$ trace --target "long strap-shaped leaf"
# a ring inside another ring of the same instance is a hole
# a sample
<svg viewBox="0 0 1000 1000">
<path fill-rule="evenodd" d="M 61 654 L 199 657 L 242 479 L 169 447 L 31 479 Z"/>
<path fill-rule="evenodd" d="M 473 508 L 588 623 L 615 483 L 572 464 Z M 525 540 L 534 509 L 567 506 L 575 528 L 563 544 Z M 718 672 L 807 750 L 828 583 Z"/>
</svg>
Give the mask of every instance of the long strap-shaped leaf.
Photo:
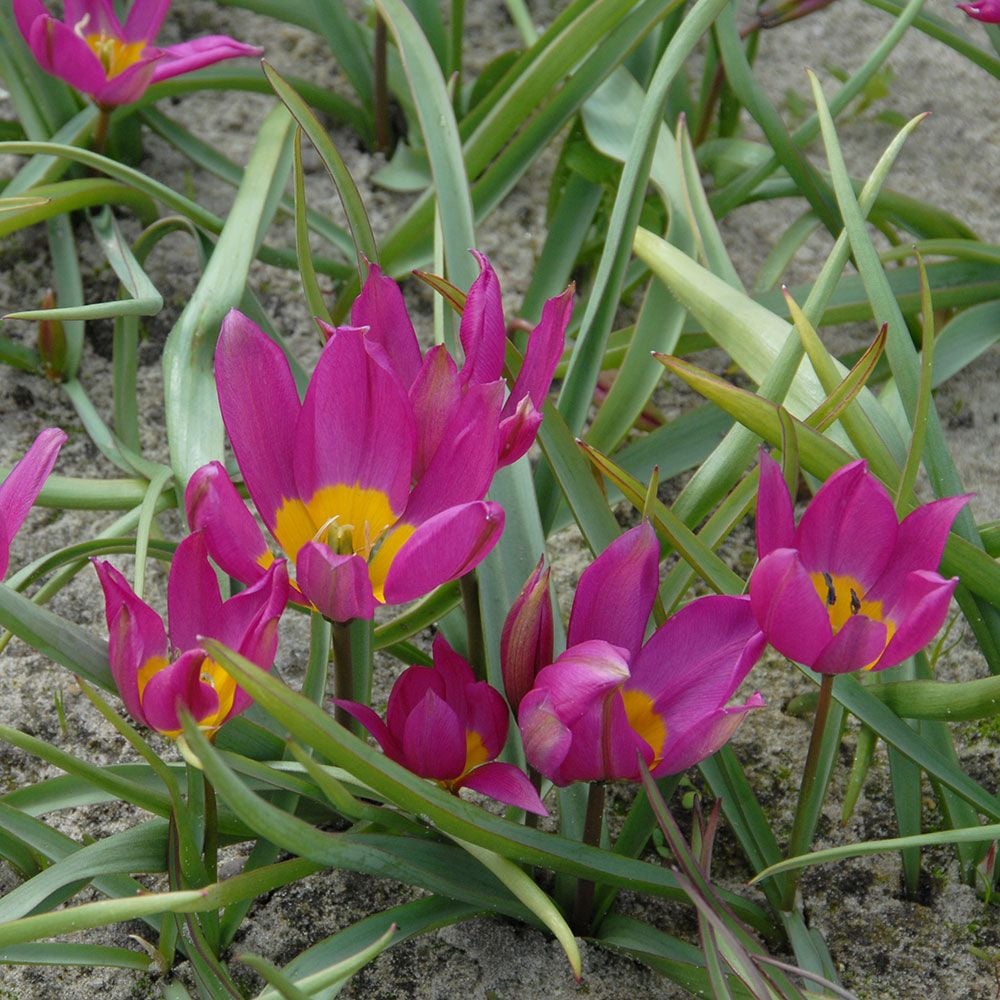
<svg viewBox="0 0 1000 1000">
<path fill-rule="evenodd" d="M 290 138 L 292 119 L 283 107 L 274 109 L 265 119 L 226 224 L 200 282 L 167 339 L 163 357 L 166 424 L 173 468 L 179 483 L 185 483 L 198 466 L 223 456 L 223 430 L 213 374 L 214 351 L 221 321 L 227 311 L 241 301 L 250 265 L 284 188 L 291 162 Z"/>
</svg>

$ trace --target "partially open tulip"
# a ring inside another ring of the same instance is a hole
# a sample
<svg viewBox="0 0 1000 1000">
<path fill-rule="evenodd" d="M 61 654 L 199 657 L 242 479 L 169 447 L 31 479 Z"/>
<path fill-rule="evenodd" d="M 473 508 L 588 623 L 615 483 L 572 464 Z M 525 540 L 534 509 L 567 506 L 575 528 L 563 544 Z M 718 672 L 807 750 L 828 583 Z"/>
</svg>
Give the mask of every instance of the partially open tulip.
<svg viewBox="0 0 1000 1000">
<path fill-rule="evenodd" d="M 754 612 L 769 643 L 785 656 L 824 674 L 883 669 L 896 665 L 923 648 L 943 625 L 958 578 L 944 579 L 936 571 L 953 521 L 969 497 L 949 497 L 918 507 L 900 523 L 887 490 L 867 469 L 865 461 L 852 462 L 834 473 L 818 491 L 796 527 L 792 500 L 777 463 L 762 451 L 756 528 L 759 562 L 750 579 L 750 594 Z"/>
<path fill-rule="evenodd" d="M 30 511 L 53 467 L 61 447 L 68 437 L 61 429 L 48 428 L 40 432 L 23 457 L 17 462 L 0 485 L 0 580 L 4 577 L 9 564 L 11 542 Z"/>
<path fill-rule="evenodd" d="M 13 10 L 18 27 L 39 65 L 47 72 L 92 98 L 97 105 L 105 110 L 137 100 L 151 84 L 231 58 L 260 55 L 263 50 L 239 42 L 227 36 L 208 36 L 161 48 L 153 45 L 170 5 L 169 0 L 134 0 L 124 23 L 117 17 L 112 0 L 65 0 L 62 19 L 52 17 L 41 0 L 13 0 Z"/>
<path fill-rule="evenodd" d="M 538 674 L 533 687 L 521 700 L 518 716 L 528 762 L 559 786 L 582 781 L 640 780 L 640 756 L 654 777 L 681 772 L 717 751 L 731 736 L 747 711 L 764 703 L 757 693 L 738 706 L 727 704 L 760 655 L 765 644 L 746 597 L 710 596 L 694 600 L 669 619 L 644 643 L 645 628 L 657 591 L 659 546 L 650 524 L 643 523 L 620 536 L 582 573 L 572 610 L 565 652 Z"/>
<path fill-rule="evenodd" d="M 469 295 L 461 330 L 467 358 L 460 371 L 442 346 L 422 356 L 397 287 L 374 268 L 353 310 L 356 326 L 324 329 L 329 336 L 301 403 L 288 363 L 279 347 L 243 314 L 232 310 L 223 322 L 216 353 L 216 377 L 223 420 L 245 483 L 268 530 L 295 569 L 295 588 L 301 599 L 335 622 L 372 617 L 378 603 L 405 603 L 467 573 L 485 557 L 500 538 L 504 515 L 500 505 L 483 500 L 498 466 L 530 446 L 527 429 L 551 378 L 568 318 L 568 295 L 549 301 L 536 335 L 542 357 L 529 371 L 528 361 L 506 402 L 501 372 L 504 338 L 496 278 L 482 256 L 483 271 Z M 226 572 L 247 583 L 258 578 L 272 557 L 268 546 L 221 464 L 213 463 L 194 473 L 185 496 L 190 524 L 205 533 L 211 555 Z"/>
<path fill-rule="evenodd" d="M 987 23 L 1000 23 L 1000 0 L 979 0 L 979 2 L 958 4 L 956 6 L 967 14 L 970 18 Z"/>
<path fill-rule="evenodd" d="M 135 594 L 123 575 L 107 562 L 93 561 L 105 595 L 111 672 L 127 709 L 138 722 L 174 738 L 181 730 L 178 709 L 187 710 L 206 734 L 213 735 L 226 721 L 246 710 L 252 699 L 217 662 L 211 659 L 199 645 L 201 638 L 214 638 L 268 672 L 272 667 L 277 647 L 277 624 L 288 598 L 288 581 L 283 562 L 274 562 L 255 584 L 224 602 L 221 598 L 217 577 L 208 560 L 204 539 L 198 532 L 187 536 L 178 547 L 169 572 L 168 597 L 169 638 L 161 617 Z"/>
<path fill-rule="evenodd" d="M 338 699 L 335 703 L 356 718 L 373 736 L 390 759 L 455 793 L 464 787 L 503 802 L 545 816 L 546 811 L 527 776 L 514 765 L 496 760 L 506 741 L 509 717 L 507 707 L 499 693 L 486 682 L 476 681 L 468 663 L 451 648 L 440 633 L 433 643 L 433 667 L 413 666 L 402 672 L 391 690 L 384 722 L 371 708 L 359 703 Z"/>
</svg>

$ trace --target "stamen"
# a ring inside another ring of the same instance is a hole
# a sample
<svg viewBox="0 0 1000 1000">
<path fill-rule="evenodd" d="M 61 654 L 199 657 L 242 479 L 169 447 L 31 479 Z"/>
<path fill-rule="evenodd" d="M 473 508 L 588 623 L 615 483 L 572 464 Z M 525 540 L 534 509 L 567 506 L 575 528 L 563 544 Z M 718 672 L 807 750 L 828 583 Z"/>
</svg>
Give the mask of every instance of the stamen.
<svg viewBox="0 0 1000 1000">
<path fill-rule="evenodd" d="M 822 576 L 827 587 L 827 596 L 826 601 L 828 606 L 833 606 L 836 604 L 837 596 L 832 577 L 828 572 L 823 572 Z"/>
<path fill-rule="evenodd" d="M 853 588 L 850 588 L 850 595 L 851 596 L 850 605 L 851 614 L 855 615 L 859 613 L 861 609 L 861 602 Z"/>
<path fill-rule="evenodd" d="M 75 24 L 73 30 L 80 38 L 86 40 L 85 32 L 91 18 L 89 11 Z"/>
</svg>

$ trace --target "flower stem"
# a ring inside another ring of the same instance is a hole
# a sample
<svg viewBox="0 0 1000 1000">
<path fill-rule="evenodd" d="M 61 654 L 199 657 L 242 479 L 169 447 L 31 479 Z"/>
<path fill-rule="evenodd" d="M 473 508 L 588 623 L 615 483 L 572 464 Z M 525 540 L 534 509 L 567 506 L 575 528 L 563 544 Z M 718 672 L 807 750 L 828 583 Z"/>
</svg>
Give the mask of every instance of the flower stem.
<svg viewBox="0 0 1000 1000">
<path fill-rule="evenodd" d="M 822 678 L 808 751 L 799 792 L 798 802 L 787 849 L 787 857 L 799 856 L 809 849 L 815 828 L 813 803 L 817 795 L 821 801 L 825 793 L 825 780 L 823 788 L 817 788 L 818 768 L 824 733 L 832 701 L 833 674 L 824 674 Z M 792 871 L 787 874 L 786 890 L 782 901 L 783 909 L 792 909 L 800 872 Z"/>
<path fill-rule="evenodd" d="M 605 799 L 605 782 L 598 781 L 590 784 L 582 839 L 583 843 L 592 846 L 599 846 L 603 827 Z M 578 879 L 571 923 L 574 933 L 580 936 L 590 934 L 595 890 L 594 882 L 586 879 Z"/>
<path fill-rule="evenodd" d="M 333 622 L 331 632 L 334 667 L 334 684 L 335 696 L 339 699 L 354 700 L 354 686 L 351 633 L 349 623 Z M 352 717 L 338 706 L 335 710 L 335 718 L 344 728 L 352 729 Z"/>
<path fill-rule="evenodd" d="M 468 659 L 477 680 L 486 680 L 485 648 L 478 578 L 474 569 L 460 578 L 460 587 L 467 626 Z"/>
<path fill-rule="evenodd" d="M 92 139 L 92 150 L 100 155 L 104 153 L 108 137 L 111 111 L 105 108 L 99 107 Z"/>
</svg>

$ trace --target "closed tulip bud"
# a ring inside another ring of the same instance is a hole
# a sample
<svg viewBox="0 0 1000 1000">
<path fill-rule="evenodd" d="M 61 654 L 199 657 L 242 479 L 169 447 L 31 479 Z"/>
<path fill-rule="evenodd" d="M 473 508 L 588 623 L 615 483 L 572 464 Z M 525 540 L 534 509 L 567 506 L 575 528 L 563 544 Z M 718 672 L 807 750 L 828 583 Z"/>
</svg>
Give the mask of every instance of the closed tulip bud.
<svg viewBox="0 0 1000 1000">
<path fill-rule="evenodd" d="M 41 359 L 42 374 L 51 381 L 58 382 L 64 381 L 67 351 L 65 331 L 62 322 L 57 319 L 41 319 L 38 325 L 38 352 Z M 41 303 L 41 309 L 56 309 L 56 298 L 53 291 L 49 289 Z"/>
<path fill-rule="evenodd" d="M 541 559 L 515 601 L 505 621 L 501 637 L 501 667 L 506 697 L 515 714 L 522 698 L 530 690 L 539 671 L 553 661 L 553 620 L 549 584 L 550 570 L 544 567 Z"/>
</svg>

